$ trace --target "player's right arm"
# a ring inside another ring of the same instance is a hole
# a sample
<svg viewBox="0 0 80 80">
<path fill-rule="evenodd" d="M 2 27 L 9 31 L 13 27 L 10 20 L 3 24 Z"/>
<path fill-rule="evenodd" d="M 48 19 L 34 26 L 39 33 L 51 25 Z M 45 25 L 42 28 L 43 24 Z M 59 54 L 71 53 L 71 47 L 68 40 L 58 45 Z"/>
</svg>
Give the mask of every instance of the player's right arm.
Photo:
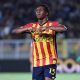
<svg viewBox="0 0 80 80">
<path fill-rule="evenodd" d="M 19 33 L 26 32 L 30 32 L 32 30 L 29 28 L 23 28 L 19 27 L 21 28 L 17 28 L 12 31 L 12 33 Z"/>
<path fill-rule="evenodd" d="M 24 26 L 22 26 L 13 30 L 12 33 L 16 33 L 29 32 L 34 31 L 34 30 L 31 25 L 32 24 L 28 24 Z"/>
</svg>

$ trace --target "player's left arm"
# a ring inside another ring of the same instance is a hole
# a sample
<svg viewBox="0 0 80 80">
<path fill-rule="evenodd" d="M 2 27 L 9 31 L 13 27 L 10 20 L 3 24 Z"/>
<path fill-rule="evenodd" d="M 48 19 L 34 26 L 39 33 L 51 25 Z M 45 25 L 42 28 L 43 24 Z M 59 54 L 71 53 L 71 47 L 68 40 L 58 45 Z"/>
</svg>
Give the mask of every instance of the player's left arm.
<svg viewBox="0 0 80 80">
<path fill-rule="evenodd" d="M 58 24 L 58 26 L 50 26 L 47 28 L 58 32 L 62 31 L 66 31 L 67 29 L 67 27 L 61 24 Z"/>
<path fill-rule="evenodd" d="M 41 28 L 36 30 L 36 32 L 42 32 L 46 30 L 50 30 L 49 29 L 57 32 L 64 31 L 68 30 L 67 29 L 67 27 L 61 24 L 57 24 L 59 25 L 47 26 L 49 27 L 43 27 Z"/>
</svg>

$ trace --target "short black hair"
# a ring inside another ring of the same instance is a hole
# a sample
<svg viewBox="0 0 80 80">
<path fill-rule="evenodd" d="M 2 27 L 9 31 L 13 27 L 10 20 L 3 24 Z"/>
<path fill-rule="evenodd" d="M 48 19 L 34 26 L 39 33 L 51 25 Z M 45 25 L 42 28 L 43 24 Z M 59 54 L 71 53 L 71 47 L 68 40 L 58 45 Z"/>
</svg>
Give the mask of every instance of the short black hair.
<svg viewBox="0 0 80 80">
<path fill-rule="evenodd" d="M 38 4 L 36 8 L 40 7 L 40 6 L 43 7 L 46 12 L 48 12 L 49 15 L 49 7 L 45 4 L 39 4 L 39 5 Z"/>
</svg>

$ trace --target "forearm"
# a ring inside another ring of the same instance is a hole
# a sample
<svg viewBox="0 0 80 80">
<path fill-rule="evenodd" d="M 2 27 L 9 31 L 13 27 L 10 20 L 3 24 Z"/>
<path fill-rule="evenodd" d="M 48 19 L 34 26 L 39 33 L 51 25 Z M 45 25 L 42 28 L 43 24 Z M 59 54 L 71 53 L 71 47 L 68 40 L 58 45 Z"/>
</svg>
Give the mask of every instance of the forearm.
<svg viewBox="0 0 80 80">
<path fill-rule="evenodd" d="M 12 31 L 14 33 L 21 33 L 25 31 L 25 29 L 17 28 Z"/>
<path fill-rule="evenodd" d="M 49 29 L 56 31 L 66 31 L 67 29 L 64 25 L 60 24 L 60 25 L 56 27 L 50 26 Z"/>
<path fill-rule="evenodd" d="M 29 32 L 31 31 L 26 28 L 17 28 L 12 31 L 14 33 L 18 33 L 27 32 L 25 31 Z"/>
</svg>

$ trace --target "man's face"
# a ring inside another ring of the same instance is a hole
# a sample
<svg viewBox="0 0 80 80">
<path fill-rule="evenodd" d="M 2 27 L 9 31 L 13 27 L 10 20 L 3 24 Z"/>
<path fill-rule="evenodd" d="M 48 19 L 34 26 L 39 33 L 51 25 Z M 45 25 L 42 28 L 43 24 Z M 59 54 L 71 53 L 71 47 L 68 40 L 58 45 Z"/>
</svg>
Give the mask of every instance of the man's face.
<svg viewBox="0 0 80 80">
<path fill-rule="evenodd" d="M 41 7 L 37 7 L 35 13 L 36 11 L 36 15 L 38 19 L 42 19 L 46 17 L 48 14 L 44 9 L 44 7 L 40 6 Z"/>
</svg>

